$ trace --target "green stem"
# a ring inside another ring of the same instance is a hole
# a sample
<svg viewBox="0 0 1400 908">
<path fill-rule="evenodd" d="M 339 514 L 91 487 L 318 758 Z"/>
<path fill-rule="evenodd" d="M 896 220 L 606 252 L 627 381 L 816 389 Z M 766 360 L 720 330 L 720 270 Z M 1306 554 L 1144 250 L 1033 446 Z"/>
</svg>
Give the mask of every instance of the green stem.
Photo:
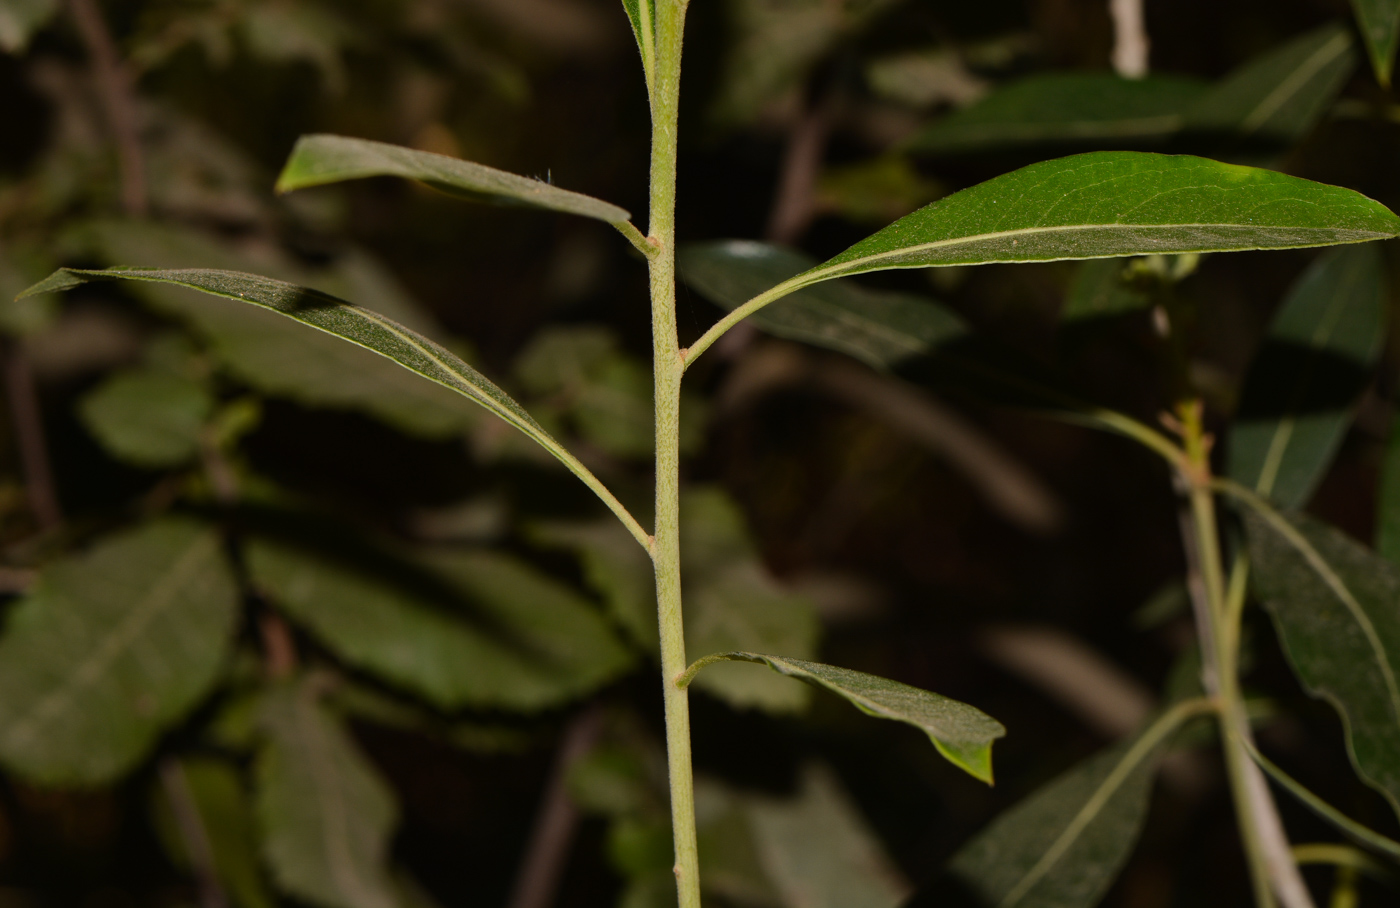
<svg viewBox="0 0 1400 908">
<path fill-rule="evenodd" d="M 680 67 L 686 0 L 656 0 L 652 129 L 650 244 L 656 251 L 650 258 L 650 284 L 652 305 L 655 413 L 655 469 L 656 519 L 652 555 L 656 580 L 675 862 L 679 908 L 700 908 L 699 874 L 690 743 L 688 691 L 677 682 L 687 667 L 681 597 L 679 530 L 679 401 L 684 365 L 677 337 L 675 310 L 674 224 Z"/>
</svg>

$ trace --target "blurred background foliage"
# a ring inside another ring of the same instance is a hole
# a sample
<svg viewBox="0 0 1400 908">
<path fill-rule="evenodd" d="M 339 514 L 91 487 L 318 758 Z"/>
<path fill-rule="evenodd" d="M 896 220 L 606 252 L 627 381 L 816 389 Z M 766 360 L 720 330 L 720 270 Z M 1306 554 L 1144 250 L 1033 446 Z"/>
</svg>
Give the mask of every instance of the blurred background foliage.
<svg viewBox="0 0 1400 908">
<path fill-rule="evenodd" d="M 650 508 L 651 401 L 645 268 L 602 224 L 524 211 L 467 207 L 411 185 L 378 180 L 276 197 L 271 182 L 298 134 L 333 131 L 472 159 L 645 211 L 648 118 L 634 45 L 614 0 L 0 0 L 0 310 L 8 417 L 0 436 L 0 581 L 10 602 L 0 649 L 0 894 L 2 908 L 159 906 L 377 908 L 458 905 L 654 906 L 673 902 L 649 562 L 573 477 L 502 423 L 377 357 L 240 304 L 143 285 L 8 302 L 58 264 L 233 268 L 273 275 L 373 307 L 458 351 L 518 396 L 640 515 Z M 895 678 L 975 704 L 1007 724 L 994 790 L 973 786 L 911 730 L 870 722 L 830 697 L 749 665 L 718 665 L 698 677 L 694 722 L 705 889 L 717 904 L 803 908 L 943 904 L 939 868 L 991 818 L 1139 723 L 1189 678 L 1193 650 L 1173 498 L 1162 466 L 1127 442 L 908 384 L 884 374 L 902 339 L 822 333 L 773 311 L 757 327 L 734 330 L 693 375 L 684 407 L 686 624 L 692 656 L 735 648 L 814 658 Z M 1104 0 L 719 0 L 692 4 L 682 125 L 680 236 L 690 242 L 760 237 L 823 258 L 922 204 L 1030 161 L 1099 147 L 1190 151 L 1352 187 L 1396 207 L 1400 110 L 1376 81 L 1343 0 L 1185 0 L 1146 4 L 1152 74 L 1132 82 L 1112 74 L 1113 26 Z M 1195 305 L 1191 374 L 1219 417 L 1231 414 L 1273 314 L 1314 253 L 900 272 L 823 292 L 843 311 L 933 295 L 958 314 L 928 345 L 973 326 L 1035 363 L 1056 363 L 1098 399 L 1148 419 L 1163 407 L 1148 292 L 1163 285 Z M 1220 770 L 1188 754 L 1170 765 L 1150 803 L 1151 824 L 1103 904 L 1136 908 L 1243 904 L 1248 887 Z M 1297 687 L 1265 622 L 1251 621 L 1252 685 L 1289 709 L 1261 734 L 1307 784 L 1363 821 L 1395 834 L 1388 806 L 1350 773 L 1337 716 Z M 1295 501 L 1365 541 L 1373 537 L 1377 480 L 1397 392 L 1394 334 L 1347 354 L 1378 366 L 1342 408 L 1355 419 L 1320 481 Z M 693 246 L 679 305 L 683 343 L 716 319 L 727 292 L 704 274 L 716 246 Z M 1308 814 L 1283 804 L 1290 830 L 1326 835 Z M 1381 294 L 1367 338 L 1394 301 Z"/>
</svg>

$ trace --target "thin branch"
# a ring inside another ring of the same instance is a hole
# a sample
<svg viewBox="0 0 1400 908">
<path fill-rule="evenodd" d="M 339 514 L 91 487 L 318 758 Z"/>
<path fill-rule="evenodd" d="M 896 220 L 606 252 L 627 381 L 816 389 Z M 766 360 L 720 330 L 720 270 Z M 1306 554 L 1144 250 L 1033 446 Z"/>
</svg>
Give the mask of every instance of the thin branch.
<svg viewBox="0 0 1400 908">
<path fill-rule="evenodd" d="M 160 761 L 159 772 L 162 788 L 171 809 L 182 844 L 194 875 L 199 893 L 200 908 L 229 908 L 229 899 L 217 875 L 215 859 L 205 824 L 200 814 L 182 764 L 174 757 L 166 757 Z"/>
<path fill-rule="evenodd" d="M 816 187 L 834 115 L 835 100 L 829 99 L 815 104 L 800 117 L 790 132 L 780 168 L 778 184 L 765 233 L 765 239 L 775 244 L 792 245 L 800 238 L 810 224 L 816 212 Z"/>
<path fill-rule="evenodd" d="M 52 531 L 62 524 L 63 516 L 55 488 L 32 369 L 27 356 L 17 342 L 11 341 L 5 345 L 3 353 L 4 381 L 25 480 L 25 493 L 32 512 L 42 531 Z"/>
<path fill-rule="evenodd" d="M 534 827 L 508 904 L 509 908 L 549 908 L 553 903 L 568 857 L 580 814 L 568 793 L 567 778 L 574 765 L 595 747 L 602 728 L 602 710 L 595 705 L 580 713 L 570 724 L 558 751 L 549 782 L 536 816 Z"/>
<path fill-rule="evenodd" d="M 95 0 L 69 0 L 69 10 L 89 57 L 96 90 L 104 109 L 117 151 L 121 178 L 121 197 L 123 210 L 130 217 L 143 217 L 148 211 L 147 181 L 134 90 L 134 78 L 122 58 Z"/>
</svg>

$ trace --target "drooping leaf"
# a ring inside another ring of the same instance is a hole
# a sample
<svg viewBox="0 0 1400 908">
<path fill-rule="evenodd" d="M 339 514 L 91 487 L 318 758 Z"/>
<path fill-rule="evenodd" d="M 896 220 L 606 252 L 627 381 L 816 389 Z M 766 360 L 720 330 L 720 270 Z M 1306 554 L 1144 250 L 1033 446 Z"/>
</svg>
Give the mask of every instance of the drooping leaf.
<svg viewBox="0 0 1400 908">
<path fill-rule="evenodd" d="M 1110 142 L 1115 144 L 1163 140 L 1184 126 L 1186 111 L 1208 91 L 1204 83 L 1194 79 L 1166 76 L 1129 80 L 1110 73 L 1047 73 L 1029 77 L 996 90 L 974 104 L 936 120 L 913 137 L 906 146 L 910 151 L 935 154 L 962 154 L 994 149 L 1062 143 Z"/>
<path fill-rule="evenodd" d="M 389 839 L 397 823 L 398 809 L 392 791 L 353 743 L 344 729 L 318 702 L 319 689 L 314 677 L 273 689 L 262 702 L 261 723 L 265 738 L 256 760 L 256 809 L 265 859 L 279 888 L 288 894 L 324 908 L 397 908 L 398 904 L 388 866 Z"/>
<path fill-rule="evenodd" d="M 1067 322 L 1110 316 L 1146 308 L 1152 303 L 1149 294 L 1125 280 L 1127 260 L 1119 258 L 1085 260 L 1078 268 L 1061 313 L 1061 320 Z"/>
<path fill-rule="evenodd" d="M 1349 29 L 1332 23 L 1305 34 L 1241 66 L 1212 88 L 1187 114 L 1186 130 L 1289 145 L 1301 139 L 1324 113 L 1357 64 Z"/>
<path fill-rule="evenodd" d="M 144 301 L 162 313 L 185 322 L 206 340 L 215 356 L 241 380 L 265 394 L 288 398 L 307 406 L 363 411 L 402 431 L 431 438 L 450 437 L 481 423 L 481 411 L 462 406 L 460 396 L 452 390 L 427 382 L 381 356 L 322 333 L 308 331 L 273 312 L 231 300 L 205 296 L 177 286 L 141 282 L 133 286 Z M 441 330 L 378 265 L 362 254 L 350 253 L 329 270 L 316 271 L 300 268 L 280 255 L 249 255 L 191 230 L 140 222 L 99 222 L 87 228 L 100 254 L 109 262 L 164 268 L 198 267 L 234 271 L 254 270 L 336 296 L 362 300 L 366 307 L 430 338 Z"/>
<path fill-rule="evenodd" d="M 582 464 L 557 442 L 525 410 L 487 378 L 442 346 L 375 312 L 351 304 L 321 292 L 264 277 L 238 272 L 203 269 L 118 269 L 100 270 L 60 269 L 48 279 L 27 291 L 25 295 L 69 289 L 91 281 L 127 280 L 179 286 L 264 308 L 388 358 L 423 378 L 466 397 L 517 428 L 556 457 L 616 511 L 621 511 L 612 497 Z M 629 527 L 637 535 L 642 534 L 633 521 Z M 344 381 L 353 381 L 353 373 L 346 372 Z"/>
<path fill-rule="evenodd" d="M 707 667 L 713 661 L 751 662 L 766 665 L 778 673 L 805 681 L 838 694 L 869 715 L 903 722 L 919 728 L 927 734 L 937 750 L 948 760 L 980 780 L 990 783 L 992 779 L 991 746 L 996 739 L 1005 736 L 1005 729 L 1000 723 L 970 705 L 915 687 L 877 676 L 829 665 L 751 652 L 714 653 L 699 662 Z"/>
<path fill-rule="evenodd" d="M 596 611 L 568 588 L 507 556 L 473 551 L 442 552 L 419 560 L 424 573 L 395 576 L 362 563 L 345 563 L 283 543 L 258 538 L 247 545 L 250 576 L 291 616 L 347 661 L 414 692 L 446 710 L 464 707 L 534 710 L 555 706 L 596 688 L 628 668 L 631 658 Z"/>
<path fill-rule="evenodd" d="M 237 768 L 227 761 L 208 757 L 192 757 L 173 761 L 173 784 L 184 789 L 175 795 L 186 798 L 192 814 L 189 819 L 197 823 L 217 880 L 240 908 L 274 908 L 275 902 L 264 879 L 257 844 L 251 797 Z M 192 869 L 198 859 L 190 853 L 190 836 L 182 830 L 173 805 L 169 785 L 165 785 L 157 804 L 155 825 L 167 852 L 183 867 Z M 161 772 L 163 781 L 170 777 L 163 765 Z"/>
<path fill-rule="evenodd" d="M 1254 588 L 1270 614 L 1293 669 L 1309 693 L 1327 700 L 1342 715 L 1350 757 L 1360 777 L 1383 794 L 1400 814 L 1400 654 L 1400 568 L 1311 516 L 1245 511 Z"/>
<path fill-rule="evenodd" d="M 1008 908 L 1088 908 L 1097 905 L 1132 852 L 1146 816 L 1155 769 L 1152 753 L 1136 754 L 1133 762 L 1125 760 L 1135 748 L 1127 741 L 1079 763 L 1002 814 L 953 856 L 947 870 L 978 898 L 978 904 Z"/>
<path fill-rule="evenodd" d="M 11 54 L 17 54 L 24 51 L 32 35 L 57 13 L 59 6 L 58 0 L 4 0 L 0 5 L 0 51 Z"/>
<path fill-rule="evenodd" d="M 622 208 L 582 194 L 560 189 L 548 183 L 447 156 L 369 140 L 330 135 L 310 135 L 299 138 L 277 182 L 277 191 L 281 192 L 374 176 L 394 176 L 421 182 L 441 192 L 473 200 L 526 205 L 574 214 L 616 224 L 628 223 L 631 215 Z"/>
<path fill-rule="evenodd" d="M 1378 553 L 1395 564 L 1400 565 L 1400 420 L 1393 427 L 1386 445 L 1380 480 L 1377 507 L 1376 549 Z"/>
<path fill-rule="evenodd" d="M 1383 87 L 1389 88 L 1396 53 L 1397 39 L 1400 35 L 1400 4 L 1394 0 L 1352 0 L 1352 6 L 1377 79 Z"/>
<path fill-rule="evenodd" d="M 204 696 L 224 665 L 237 616 L 237 590 L 216 532 L 199 522 L 170 517 L 105 539 L 86 552 L 68 557 L 45 568 L 36 586 L 10 613 L 0 647 L 0 759 L 16 774 L 37 782 L 58 785 L 101 785 L 122 776 L 144 757 L 164 729 L 178 721 Z"/>
<path fill-rule="evenodd" d="M 806 288 L 762 309 L 751 318 L 756 326 L 775 335 L 846 353 L 878 369 L 889 369 L 907 357 L 927 355 L 939 344 L 965 334 L 966 326 L 956 314 L 928 299 L 910 294 L 869 290 L 851 282 L 837 282 Z M 799 273 L 811 270 L 817 262 L 800 252 L 755 241 L 735 240 L 685 245 L 677 253 L 677 267 L 687 284 L 721 307 L 730 311 L 767 289 Z"/>
<path fill-rule="evenodd" d="M 1227 475 L 1290 510 L 1304 506 L 1321 480 L 1349 426 L 1357 402 L 1381 348 L 1387 295 L 1381 258 L 1374 246 L 1361 246 L 1326 252 L 1295 283 L 1271 324 L 1263 346 L 1245 382 L 1239 413 L 1229 438 Z"/>
<path fill-rule="evenodd" d="M 745 806 L 760 864 L 785 905 L 807 908 L 896 908 L 910 892 L 910 887 L 828 768 L 808 765 L 802 773 L 798 793 L 794 799 L 749 798 Z"/>
<path fill-rule="evenodd" d="M 691 659 L 716 651 L 739 650 L 777 651 L 799 659 L 815 656 L 820 630 L 814 606 L 805 597 L 781 587 L 761 562 L 747 530 L 743 514 L 731 498 L 718 489 L 700 487 L 688 489 L 681 497 L 680 527 L 686 649 Z M 802 686 L 789 684 L 777 677 L 738 666 L 718 665 L 698 677 L 695 685 L 739 708 L 757 708 L 776 713 L 797 711 L 808 705 L 809 691 Z"/>
<path fill-rule="evenodd" d="M 147 369 L 116 372 L 81 400 L 78 411 L 85 425 L 112 455 L 138 466 L 156 468 L 179 466 L 198 454 L 201 432 L 214 407 L 213 397 L 203 383 L 183 376 Z"/>
</svg>

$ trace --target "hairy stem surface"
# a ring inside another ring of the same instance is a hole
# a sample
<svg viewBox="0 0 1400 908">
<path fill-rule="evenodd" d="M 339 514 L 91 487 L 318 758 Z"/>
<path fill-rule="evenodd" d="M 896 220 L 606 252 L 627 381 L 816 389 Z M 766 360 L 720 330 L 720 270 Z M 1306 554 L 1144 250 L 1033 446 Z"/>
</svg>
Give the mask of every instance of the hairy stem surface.
<svg viewBox="0 0 1400 908">
<path fill-rule="evenodd" d="M 651 96 L 653 121 L 649 239 L 656 252 L 650 259 L 650 288 L 652 305 L 655 418 L 655 498 L 656 519 L 652 552 L 656 580 L 676 877 L 680 908 L 700 908 L 698 853 L 695 825 L 688 692 L 677 682 L 687 667 L 682 615 L 679 534 L 679 405 L 683 366 L 677 335 L 675 311 L 675 241 L 674 220 L 679 86 L 685 0 L 656 0 L 655 65 Z"/>
</svg>

